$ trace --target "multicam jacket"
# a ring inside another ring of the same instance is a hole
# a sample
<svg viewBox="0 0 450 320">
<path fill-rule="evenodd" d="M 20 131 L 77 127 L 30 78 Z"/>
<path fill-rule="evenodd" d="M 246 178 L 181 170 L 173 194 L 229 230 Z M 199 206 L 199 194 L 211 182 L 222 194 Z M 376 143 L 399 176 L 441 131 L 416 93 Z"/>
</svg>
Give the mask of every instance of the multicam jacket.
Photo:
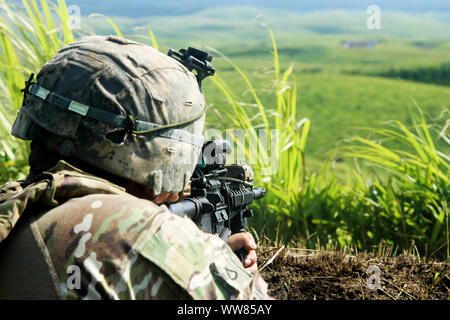
<svg viewBox="0 0 450 320">
<path fill-rule="evenodd" d="M 28 244 L 21 243 L 20 253 L 8 248 L 20 240 L 20 230 L 27 228 L 33 233 L 44 258 L 53 287 L 59 298 L 70 299 L 267 299 L 267 285 L 258 273 L 254 278 L 245 269 L 227 244 L 217 237 L 203 232 L 188 218 L 181 218 L 170 213 L 165 205 L 159 206 L 152 202 L 134 197 L 110 182 L 85 173 L 61 160 L 57 165 L 27 186 L 22 182 L 10 182 L 0 188 L 0 293 L 8 281 L 1 279 L 10 279 L 21 266 L 4 267 L 13 255 L 19 256 L 20 265 L 25 266 L 31 263 L 23 256 Z M 29 282 L 28 291 L 39 285 L 33 281 Z M 38 274 L 31 278 L 36 280 L 41 279 Z"/>
</svg>

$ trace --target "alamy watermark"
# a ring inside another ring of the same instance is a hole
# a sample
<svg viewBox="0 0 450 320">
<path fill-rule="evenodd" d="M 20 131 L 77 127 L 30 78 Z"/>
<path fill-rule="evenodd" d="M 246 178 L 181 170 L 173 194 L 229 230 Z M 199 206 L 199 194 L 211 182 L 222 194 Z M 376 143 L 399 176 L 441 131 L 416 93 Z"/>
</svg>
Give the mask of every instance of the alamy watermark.
<svg viewBox="0 0 450 320">
<path fill-rule="evenodd" d="M 167 152 L 172 154 L 171 160 L 181 165 L 185 165 L 189 168 L 193 163 L 200 164 L 205 160 L 205 164 L 220 164 L 245 163 L 251 165 L 257 165 L 258 169 L 263 176 L 268 176 L 276 174 L 279 168 L 280 154 L 281 156 L 280 145 L 280 130 L 276 129 L 267 130 L 265 129 L 256 130 L 252 129 L 247 130 L 237 129 L 227 129 L 224 134 L 221 130 L 209 128 L 203 133 L 204 141 L 214 140 L 216 143 L 209 145 L 203 147 L 202 153 L 199 158 L 198 152 L 193 149 L 186 148 L 178 149 L 181 147 L 176 141 L 167 143 Z M 226 163 L 222 162 L 226 157 Z"/>
<path fill-rule="evenodd" d="M 71 5 L 67 8 L 68 18 L 68 27 L 72 30 L 77 30 L 81 29 L 81 10 L 79 6 L 75 5 Z"/>
<path fill-rule="evenodd" d="M 269 131 L 265 129 L 254 130 L 254 129 L 247 130 L 237 129 L 227 129 L 224 136 L 221 130 L 209 128 L 204 132 L 205 141 L 212 139 L 217 140 L 226 139 L 231 145 L 230 153 L 226 156 L 229 162 L 236 163 L 244 162 L 250 165 L 258 164 L 261 169 L 261 175 L 272 175 L 276 173 L 279 167 L 280 145 L 280 129 L 272 129 Z M 202 155 L 208 157 L 210 150 L 207 150 L 207 153 Z"/>
<path fill-rule="evenodd" d="M 381 28 L 381 10 L 379 6 L 375 5 L 371 5 L 366 9 L 366 13 L 369 15 L 366 21 L 366 25 L 369 30 L 380 30 Z"/>
<path fill-rule="evenodd" d="M 371 290 L 381 289 L 381 271 L 379 267 L 375 265 L 369 265 L 366 271 L 367 275 L 369 275 L 369 276 L 366 282 L 367 287 Z"/>
<path fill-rule="evenodd" d="M 81 271 L 79 266 L 75 265 L 69 265 L 66 271 L 68 275 L 67 282 L 66 280 L 66 285 L 67 289 L 72 290 L 81 288 Z"/>
</svg>

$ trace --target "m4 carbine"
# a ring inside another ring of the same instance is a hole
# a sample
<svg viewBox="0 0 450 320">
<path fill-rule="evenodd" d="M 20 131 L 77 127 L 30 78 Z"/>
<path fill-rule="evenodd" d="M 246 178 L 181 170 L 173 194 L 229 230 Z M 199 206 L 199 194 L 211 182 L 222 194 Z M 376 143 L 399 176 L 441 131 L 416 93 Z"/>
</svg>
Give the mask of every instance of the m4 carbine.
<svg viewBox="0 0 450 320">
<path fill-rule="evenodd" d="M 219 236 L 226 242 L 230 235 L 246 231 L 247 219 L 253 216 L 253 211 L 247 207 L 255 200 L 265 196 L 265 190 L 261 188 L 254 188 L 251 182 L 254 178 L 253 170 L 248 164 L 238 163 L 230 165 L 225 165 L 226 159 L 225 153 L 231 153 L 231 146 L 227 140 L 210 140 L 203 145 L 201 159 L 197 165 L 191 179 L 191 192 L 190 196 L 179 202 L 167 206 L 171 212 L 180 216 L 187 216 L 193 220 L 201 230 Z M 242 249 L 235 252 L 241 260 L 246 256 L 247 252 Z"/>
</svg>

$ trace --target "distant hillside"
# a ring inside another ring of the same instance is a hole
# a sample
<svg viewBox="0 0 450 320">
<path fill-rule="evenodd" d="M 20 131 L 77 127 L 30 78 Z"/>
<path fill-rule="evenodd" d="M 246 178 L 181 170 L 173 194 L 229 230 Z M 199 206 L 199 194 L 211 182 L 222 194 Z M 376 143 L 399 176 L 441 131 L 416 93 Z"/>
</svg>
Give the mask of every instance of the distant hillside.
<svg viewBox="0 0 450 320">
<path fill-rule="evenodd" d="M 166 40 L 170 39 L 171 43 L 179 41 L 213 45 L 222 48 L 231 42 L 235 45 L 243 44 L 248 46 L 250 41 L 267 41 L 267 32 L 260 24 L 264 23 L 276 33 L 278 42 L 294 42 L 298 39 L 307 37 L 313 42 L 316 35 L 346 35 L 363 39 L 382 39 L 391 37 L 417 39 L 450 39 L 450 12 L 427 13 L 382 12 L 381 30 L 368 30 L 366 26 L 367 15 L 365 10 L 334 10 L 307 12 L 304 13 L 282 9 L 271 9 L 262 7 L 225 6 L 205 9 L 178 16 L 153 16 L 134 18 L 119 16 L 110 16 L 124 34 L 134 34 L 139 33 L 147 35 L 147 29 L 152 29 L 158 39 Z M 92 28 L 96 33 L 105 34 L 113 33 L 113 30 L 105 19 L 98 18 L 83 18 L 83 27 Z"/>
</svg>

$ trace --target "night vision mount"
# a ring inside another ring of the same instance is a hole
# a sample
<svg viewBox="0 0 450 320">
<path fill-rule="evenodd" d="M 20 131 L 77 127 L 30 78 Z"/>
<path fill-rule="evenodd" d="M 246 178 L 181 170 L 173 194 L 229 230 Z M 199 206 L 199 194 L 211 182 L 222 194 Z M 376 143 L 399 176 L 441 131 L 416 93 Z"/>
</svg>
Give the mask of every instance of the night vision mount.
<svg viewBox="0 0 450 320">
<path fill-rule="evenodd" d="M 190 47 L 187 49 L 181 49 L 177 52 L 171 48 L 167 55 L 173 58 L 180 62 L 190 71 L 196 70 L 196 76 L 199 87 L 201 90 L 201 83 L 203 79 L 209 76 L 213 76 L 215 73 L 215 69 L 211 63 L 213 56 L 206 52 Z"/>
</svg>

